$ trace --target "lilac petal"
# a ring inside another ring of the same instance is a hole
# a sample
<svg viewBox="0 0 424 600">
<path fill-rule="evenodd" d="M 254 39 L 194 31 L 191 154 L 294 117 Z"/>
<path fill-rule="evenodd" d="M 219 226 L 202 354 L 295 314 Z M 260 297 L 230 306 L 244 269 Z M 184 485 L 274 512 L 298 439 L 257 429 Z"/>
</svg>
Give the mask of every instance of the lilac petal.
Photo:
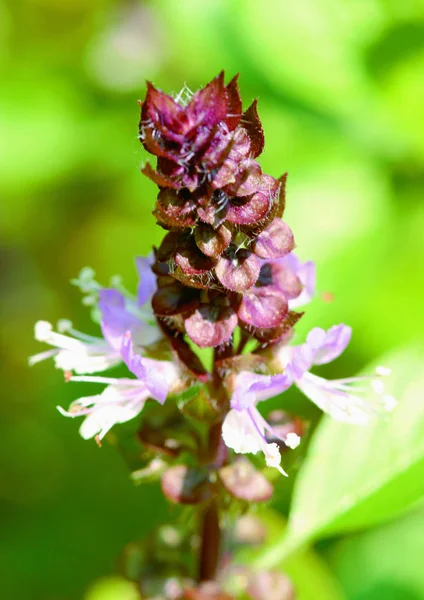
<svg viewBox="0 0 424 600">
<path fill-rule="evenodd" d="M 186 331 L 191 340 L 201 348 L 210 347 L 215 347 L 226 342 L 230 339 L 238 321 L 236 313 L 230 307 L 222 306 L 217 306 L 213 304 L 202 304 L 185 322 Z"/>
<path fill-rule="evenodd" d="M 313 365 L 313 351 L 307 344 L 303 344 L 292 349 L 292 354 L 290 362 L 290 367 L 293 373 L 297 382 L 301 379 L 305 372 L 309 371 Z"/>
<path fill-rule="evenodd" d="M 147 257 L 136 257 L 136 266 L 139 279 L 139 283 L 137 291 L 137 303 L 139 307 L 143 306 L 148 300 L 150 300 L 157 288 L 156 277 L 152 270 L 154 259 L 152 254 Z"/>
<path fill-rule="evenodd" d="M 303 289 L 299 296 L 290 300 L 289 304 L 291 309 L 297 308 L 306 304 L 311 300 L 315 292 L 316 280 L 316 267 L 314 261 L 308 261 L 303 264 L 294 253 L 289 253 L 282 261 L 298 278 L 303 286 Z"/>
<path fill-rule="evenodd" d="M 195 230 L 195 242 L 204 255 L 213 257 L 217 257 L 225 251 L 231 242 L 232 236 L 231 231 L 223 225 L 215 229 L 211 226 L 206 224 L 199 224 Z"/>
<path fill-rule="evenodd" d="M 128 368 L 139 380 L 144 382 L 152 397 L 161 403 L 164 403 L 169 391 L 170 384 L 176 376 L 176 368 L 171 362 L 165 361 L 160 361 L 146 358 L 135 352 L 131 336 L 128 331 L 124 337 L 121 351 L 122 357 Z"/>
<path fill-rule="evenodd" d="M 119 351 L 121 347 L 123 335 L 126 331 L 135 329 L 143 325 L 140 320 L 126 309 L 124 296 L 118 291 L 114 289 L 102 289 L 99 293 L 99 302 L 98 306 L 101 313 L 101 326 L 103 334 L 105 338 L 112 348 Z"/>
<path fill-rule="evenodd" d="M 258 257 L 246 249 L 241 249 L 236 251 L 235 247 L 231 247 L 220 259 L 215 269 L 216 275 L 224 287 L 233 291 L 240 292 L 245 291 L 254 285 L 259 275 L 260 269 L 260 261 Z"/>
<path fill-rule="evenodd" d="M 272 376 L 264 375 L 247 372 L 242 372 L 237 375 L 233 394 L 230 403 L 232 408 L 240 410 L 247 409 L 255 406 L 259 402 L 266 400 L 286 391 L 293 384 L 293 376 L 290 368 L 286 368 L 285 373 Z"/>
<path fill-rule="evenodd" d="M 263 230 L 255 240 L 253 248 L 255 253 L 262 258 L 267 259 L 276 259 L 284 256 L 293 250 L 294 246 L 294 239 L 293 234 L 290 228 L 285 222 L 278 218 L 276 218 Z"/>
<path fill-rule="evenodd" d="M 251 155 L 255 158 L 262 153 L 265 142 L 264 134 L 261 122 L 257 110 L 257 100 L 254 100 L 250 107 L 244 112 L 242 119 L 242 124 L 248 134 L 251 141 Z"/>
<path fill-rule="evenodd" d="M 346 348 L 350 340 L 352 332 L 351 327 L 341 324 L 331 328 L 326 332 L 320 328 L 315 328 L 308 334 L 306 343 L 313 353 L 313 365 L 325 364 L 337 358 Z"/>
<path fill-rule="evenodd" d="M 263 287 L 255 287 L 244 293 L 242 301 L 238 310 L 238 316 L 245 324 L 260 328 L 269 328 L 279 326 L 286 316 L 288 311 L 288 303 L 286 297 L 277 289 L 269 286 Z"/>
<path fill-rule="evenodd" d="M 247 409 L 247 408 L 256 404 L 256 396 L 251 388 L 257 383 L 262 390 L 271 385 L 271 376 L 267 375 L 258 374 L 246 371 L 242 371 L 236 376 L 234 389 L 230 403 L 231 407 L 240 410 Z"/>
<path fill-rule="evenodd" d="M 284 373 L 271 376 L 271 383 L 266 386 L 262 386 L 258 384 L 254 385 L 252 390 L 255 394 L 258 402 L 263 401 L 280 394 L 287 390 L 293 383 L 294 379 L 292 371 L 290 367 L 291 366 L 287 366 Z"/>
<path fill-rule="evenodd" d="M 300 280 L 295 273 L 291 269 L 287 267 L 283 260 L 279 259 L 265 263 L 262 267 L 260 275 L 260 283 L 264 280 L 270 280 L 274 286 L 282 292 L 288 299 L 297 298 L 300 294 L 302 290 L 302 285 Z"/>
</svg>

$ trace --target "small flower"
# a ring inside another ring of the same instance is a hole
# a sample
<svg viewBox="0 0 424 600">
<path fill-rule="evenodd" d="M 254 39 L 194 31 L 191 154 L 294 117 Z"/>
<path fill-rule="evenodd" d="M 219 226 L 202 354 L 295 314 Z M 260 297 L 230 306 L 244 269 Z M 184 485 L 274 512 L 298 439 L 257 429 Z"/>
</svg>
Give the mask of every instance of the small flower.
<svg viewBox="0 0 424 600">
<path fill-rule="evenodd" d="M 60 407 L 57 407 L 61 414 L 71 418 L 82 416 L 86 417 L 80 428 L 80 434 L 85 440 L 97 436 L 100 441 L 115 424 L 129 421 L 140 413 L 150 395 L 144 383 L 135 379 L 80 376 L 74 376 L 69 381 L 81 381 L 108 384 L 100 394 L 80 398 L 72 403 L 68 411 Z"/>
<path fill-rule="evenodd" d="M 302 290 L 299 295 L 293 298 L 289 298 L 289 309 L 292 310 L 296 309 L 309 303 L 314 295 L 316 283 L 316 264 L 312 261 L 307 261 L 303 263 L 300 260 L 292 251 L 280 260 L 287 268 L 291 272 L 298 278 L 302 286 Z"/>
<path fill-rule="evenodd" d="M 89 305 L 96 303 L 103 337 L 90 336 L 74 329 L 70 320 L 61 320 L 58 324 L 58 332 L 54 331 L 52 325 L 45 321 L 37 322 L 35 328 L 35 338 L 56 347 L 54 349 L 32 356 L 29 360 L 31 365 L 54 356 L 55 365 L 66 372 L 71 371 L 80 374 L 86 374 L 104 371 L 122 362 L 121 353 L 124 335 L 127 331 L 131 332 L 135 341 L 139 347 L 148 346 L 162 337 L 160 330 L 154 320 L 153 312 L 149 301 L 156 288 L 156 281 L 150 267 L 152 259 L 151 258 L 137 258 L 136 262 L 140 280 L 137 297 L 133 297 L 122 286 L 116 277 L 114 283 L 122 289 L 104 288 L 94 280 L 94 272 L 87 268 L 82 271 L 78 280 L 73 280 L 90 299 Z"/>
<path fill-rule="evenodd" d="M 337 358 L 344 350 L 350 341 L 351 333 L 351 328 L 342 324 L 333 327 L 326 331 L 320 328 L 315 328 L 309 333 L 305 344 L 293 348 L 289 364 L 293 374 L 295 385 L 313 402 L 322 410 L 336 420 L 353 424 L 362 425 L 368 424 L 371 418 L 383 411 L 392 411 L 398 403 L 393 397 L 385 394 L 385 387 L 381 378 L 390 373 L 386 368 L 378 367 L 374 376 L 363 376 L 329 380 L 315 375 L 309 372 L 312 366 L 325 364 Z M 360 394 L 372 392 L 371 398 L 364 400 Z M 363 386 L 366 381 L 369 385 Z"/>
<path fill-rule="evenodd" d="M 336 420 L 359 425 L 366 425 L 370 419 L 384 411 L 392 411 L 398 403 L 392 396 L 385 394 L 385 387 L 381 377 L 387 376 L 390 371 L 382 366 L 376 369 L 375 375 L 354 377 L 330 380 L 315 375 L 309 371 L 314 366 L 328 363 L 335 359 L 342 353 L 349 343 L 351 335 L 351 328 L 342 324 L 333 327 L 326 331 L 320 328 L 315 328 L 308 334 L 306 343 L 291 348 L 284 346 L 277 351 L 279 361 L 282 368 L 289 369 L 293 378 L 293 382 L 303 393 L 323 411 Z M 369 396 L 366 400 L 360 397 L 363 392 Z M 285 390 L 280 389 L 277 393 Z"/>
<path fill-rule="evenodd" d="M 87 335 L 73 329 L 71 322 L 63 320 L 58 325 L 59 332 L 54 331 L 53 326 L 47 321 L 38 321 L 35 326 L 35 340 L 47 343 L 56 347 L 50 350 L 30 357 L 28 364 L 32 365 L 53 356 L 56 367 L 66 372 L 73 371 L 80 374 L 100 372 L 119 364 L 122 360 L 120 353 L 112 348 L 107 341 L 102 338 Z M 64 331 L 70 334 L 65 336 Z"/>
<path fill-rule="evenodd" d="M 235 382 L 234 390 L 231 400 L 231 409 L 225 418 L 222 430 L 223 439 L 226 445 L 238 453 L 251 453 L 255 454 L 261 450 L 264 454 L 267 465 L 278 469 L 282 474 L 287 475 L 280 465 L 281 459 L 280 450 L 275 442 L 270 443 L 268 439 L 279 439 L 291 448 L 296 448 L 301 439 L 294 433 L 289 433 L 282 439 L 277 432 L 261 415 L 256 407 L 256 403 L 271 397 L 289 387 L 293 381 L 289 372 L 273 377 L 246 372 L 242 372 L 237 375 Z"/>
<path fill-rule="evenodd" d="M 126 332 L 123 340 L 122 357 L 129 369 L 136 375 L 138 379 L 122 378 L 111 378 L 95 376 L 72 376 L 69 381 L 101 383 L 107 386 L 100 394 L 81 398 L 73 402 L 68 411 L 60 407 L 57 408 L 64 416 L 73 417 L 84 416 L 86 417 L 80 429 L 80 433 L 83 438 L 87 439 L 97 436 L 100 441 L 115 424 L 125 422 L 134 418 L 141 412 L 147 399 L 152 398 L 163 404 L 168 394 L 178 382 L 180 376 L 178 368 L 172 362 L 147 359 L 136 353 L 130 332 Z"/>
</svg>

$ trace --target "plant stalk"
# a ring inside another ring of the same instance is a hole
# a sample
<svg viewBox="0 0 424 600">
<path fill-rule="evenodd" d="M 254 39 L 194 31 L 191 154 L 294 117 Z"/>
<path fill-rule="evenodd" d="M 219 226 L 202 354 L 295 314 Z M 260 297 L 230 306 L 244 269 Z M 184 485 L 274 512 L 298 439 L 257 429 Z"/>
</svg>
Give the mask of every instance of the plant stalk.
<svg viewBox="0 0 424 600">
<path fill-rule="evenodd" d="M 215 579 L 220 555 L 221 535 L 219 520 L 218 504 L 215 497 L 205 509 L 202 515 L 201 530 L 201 545 L 200 554 L 199 577 L 199 582 L 207 581 Z"/>
</svg>

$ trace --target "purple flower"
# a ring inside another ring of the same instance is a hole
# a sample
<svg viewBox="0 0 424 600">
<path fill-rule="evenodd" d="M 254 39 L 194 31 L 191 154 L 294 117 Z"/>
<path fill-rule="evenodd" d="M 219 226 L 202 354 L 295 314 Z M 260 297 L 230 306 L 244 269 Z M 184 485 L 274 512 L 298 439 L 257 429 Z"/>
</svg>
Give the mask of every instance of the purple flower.
<svg viewBox="0 0 424 600">
<path fill-rule="evenodd" d="M 342 324 L 333 327 L 326 331 L 320 328 L 315 328 L 309 333 L 305 344 L 293 348 L 289 360 L 290 368 L 293 374 L 295 385 L 313 402 L 322 410 L 336 420 L 359 425 L 366 425 L 371 418 L 385 410 L 390 411 L 394 409 L 397 403 L 393 397 L 385 394 L 384 384 L 381 378 L 390 372 L 383 367 L 377 367 L 375 375 L 328 380 L 310 373 L 311 366 L 325 364 L 335 359 L 342 353 L 349 343 L 351 335 L 351 328 Z M 366 400 L 360 396 L 363 392 L 367 393 L 372 392 L 371 397 Z M 283 363 L 289 357 L 282 355 Z M 365 382 L 369 384 L 364 386 Z"/>
<path fill-rule="evenodd" d="M 223 424 L 223 437 L 227 446 L 240 453 L 250 452 L 255 453 L 260 450 L 264 452 L 267 464 L 279 468 L 280 456 L 276 444 L 268 443 L 267 438 L 279 438 L 277 432 L 265 421 L 256 408 L 257 403 L 285 392 L 293 383 L 317 406 L 336 420 L 359 425 L 366 425 L 371 418 L 383 410 L 390 411 L 396 407 L 396 401 L 392 396 L 386 395 L 382 378 L 390 373 L 385 367 L 377 367 L 375 375 L 332 380 L 328 380 L 310 373 L 312 367 L 330 362 L 338 357 L 348 345 L 351 335 L 351 328 L 343 324 L 332 327 L 327 331 L 316 327 L 308 334 L 306 343 L 295 347 L 283 346 L 277 350 L 277 358 L 284 372 L 273 376 L 242 372 L 236 378 L 231 403 L 231 409 Z M 300 442 L 297 434 L 288 434 L 292 438 L 282 440 L 287 446 L 294 447 Z M 366 400 L 360 397 L 360 392 L 371 392 L 373 397 Z M 368 384 L 363 388 L 364 381 Z"/>
<path fill-rule="evenodd" d="M 107 384 L 100 394 L 80 398 L 72 403 L 68 411 L 58 406 L 59 411 L 65 416 L 71 417 L 86 416 L 79 432 L 83 438 L 87 439 L 97 436 L 100 441 L 115 424 L 131 420 L 141 412 L 147 399 L 152 398 L 163 404 L 169 392 L 179 381 L 179 371 L 176 365 L 169 361 L 161 361 L 145 358 L 136 353 L 131 333 L 127 332 L 124 336 L 121 352 L 123 359 L 130 371 L 136 375 L 137 379 L 84 376 L 71 376 L 70 381 L 90 382 Z"/>
<path fill-rule="evenodd" d="M 267 399 L 287 389 L 292 384 L 292 378 L 289 368 L 285 373 L 274 377 L 246 372 L 242 372 L 238 374 L 235 381 L 234 392 L 231 399 L 231 409 L 224 419 L 222 434 L 226 446 L 238 453 L 251 453 L 256 454 L 259 450 L 264 453 L 267 465 L 277 468 L 282 474 L 287 475 L 280 466 L 281 458 L 278 446 L 275 442 L 269 443 L 269 439 L 279 439 L 291 448 L 296 448 L 301 439 L 294 433 L 288 433 L 283 439 L 267 422 L 261 415 L 256 407 L 257 403 Z"/>
<path fill-rule="evenodd" d="M 35 328 L 35 339 L 50 344 L 55 348 L 31 357 L 30 364 L 34 364 L 50 357 L 54 357 L 56 367 L 66 371 L 82 374 L 101 372 L 122 362 L 121 352 L 124 334 L 128 331 L 132 333 L 135 343 L 140 347 L 146 346 L 158 340 L 162 335 L 155 321 L 149 300 L 156 288 L 155 278 L 151 270 L 151 258 L 138 258 L 136 262 L 140 281 L 138 288 L 137 298 L 133 297 L 121 286 L 122 290 L 102 288 L 93 278 L 94 274 L 91 270 L 85 269 L 76 283 L 88 296 L 90 306 L 96 302 L 99 313 L 103 337 L 87 335 L 74 329 L 70 321 L 61 320 L 58 325 L 58 332 L 54 331 L 52 325 L 45 321 L 37 322 Z"/>
<path fill-rule="evenodd" d="M 299 295 L 293 298 L 289 298 L 289 309 L 293 310 L 302 306 L 310 302 L 315 293 L 316 279 L 316 267 L 314 261 L 309 261 L 302 263 L 298 257 L 292 252 L 291 253 L 280 259 L 281 263 L 285 265 L 299 280 L 302 286 L 302 290 Z"/>
<path fill-rule="evenodd" d="M 117 365 L 122 361 L 120 352 L 116 350 L 103 338 L 87 335 L 74 329 L 71 322 L 63 320 L 58 323 L 58 332 L 54 331 L 53 326 L 47 321 L 38 321 L 35 325 L 35 340 L 54 346 L 54 348 L 30 357 L 28 364 L 32 365 L 48 358 L 54 357 L 55 366 L 65 372 L 74 372 L 80 374 L 100 372 Z"/>
<path fill-rule="evenodd" d="M 143 381 L 152 398 L 163 404 L 165 401 L 171 385 L 178 378 L 178 371 L 174 363 L 167 361 L 156 360 L 144 357 L 136 351 L 135 341 L 129 330 L 124 336 L 121 352 L 124 361 L 130 371 L 136 376 L 139 381 Z"/>
<path fill-rule="evenodd" d="M 58 406 L 58 410 L 65 416 L 74 418 L 84 416 L 85 418 L 80 428 L 80 434 L 85 440 L 97 436 L 100 441 L 115 424 L 125 422 L 137 416 L 141 411 L 150 394 L 143 382 L 136 379 L 81 376 L 74 376 L 70 380 L 107 384 L 100 394 L 80 398 L 72 403 L 67 411 Z"/>
</svg>

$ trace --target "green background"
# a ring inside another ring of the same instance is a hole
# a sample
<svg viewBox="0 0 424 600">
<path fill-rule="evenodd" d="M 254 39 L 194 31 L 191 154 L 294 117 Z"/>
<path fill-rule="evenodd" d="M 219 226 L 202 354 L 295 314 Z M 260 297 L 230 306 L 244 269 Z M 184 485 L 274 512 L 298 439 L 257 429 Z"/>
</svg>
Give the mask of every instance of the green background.
<svg viewBox="0 0 424 600">
<path fill-rule="evenodd" d="M 106 443 L 102 449 L 78 436 L 76 423 L 62 418 L 55 408 L 88 391 L 80 384 L 66 384 L 49 362 L 28 369 L 27 357 L 43 349 L 33 339 L 33 323 L 39 319 L 71 318 L 79 330 L 96 333 L 77 290 L 67 283 L 85 265 L 92 265 L 102 283 L 118 272 L 129 286 L 135 285 L 134 255 L 147 253 L 163 236 L 151 215 L 156 187 L 138 172 L 146 156 L 137 139 L 138 99 L 143 97 L 146 78 L 168 92 L 177 92 L 185 82 L 194 91 L 225 68 L 228 80 L 238 71 L 245 107 L 257 96 L 266 136 L 266 149 L 260 160 L 264 170 L 277 177 L 289 171 L 286 218 L 295 233 L 299 256 L 318 262 L 318 293 L 299 326 L 299 337 L 316 324 L 325 327 L 342 321 L 354 326 L 353 342 L 343 357 L 324 371 L 330 376 L 354 374 L 380 355 L 421 341 L 423 333 L 424 251 L 424 6 L 422 0 L 165 0 L 122 2 L 110 0 L 0 0 L 0 99 L 1 157 L 0 165 L 1 311 L 3 318 L 0 335 L 2 401 L 0 405 L 0 596 L 9 600 L 131 600 L 132 593 L 120 579 L 101 579 L 113 575 L 121 548 L 170 515 L 156 485 L 133 487 L 122 459 Z M 316 550 L 328 567 L 327 575 L 340 583 L 343 596 L 303 592 L 302 600 L 343 597 L 355 600 L 417 600 L 423 597 L 424 516 L 421 508 L 391 523 L 322 541 Z M 421 385 L 413 397 L 417 406 L 424 401 Z M 275 503 L 285 510 L 282 492 Z M 306 568 L 293 577 L 309 577 Z"/>
</svg>

